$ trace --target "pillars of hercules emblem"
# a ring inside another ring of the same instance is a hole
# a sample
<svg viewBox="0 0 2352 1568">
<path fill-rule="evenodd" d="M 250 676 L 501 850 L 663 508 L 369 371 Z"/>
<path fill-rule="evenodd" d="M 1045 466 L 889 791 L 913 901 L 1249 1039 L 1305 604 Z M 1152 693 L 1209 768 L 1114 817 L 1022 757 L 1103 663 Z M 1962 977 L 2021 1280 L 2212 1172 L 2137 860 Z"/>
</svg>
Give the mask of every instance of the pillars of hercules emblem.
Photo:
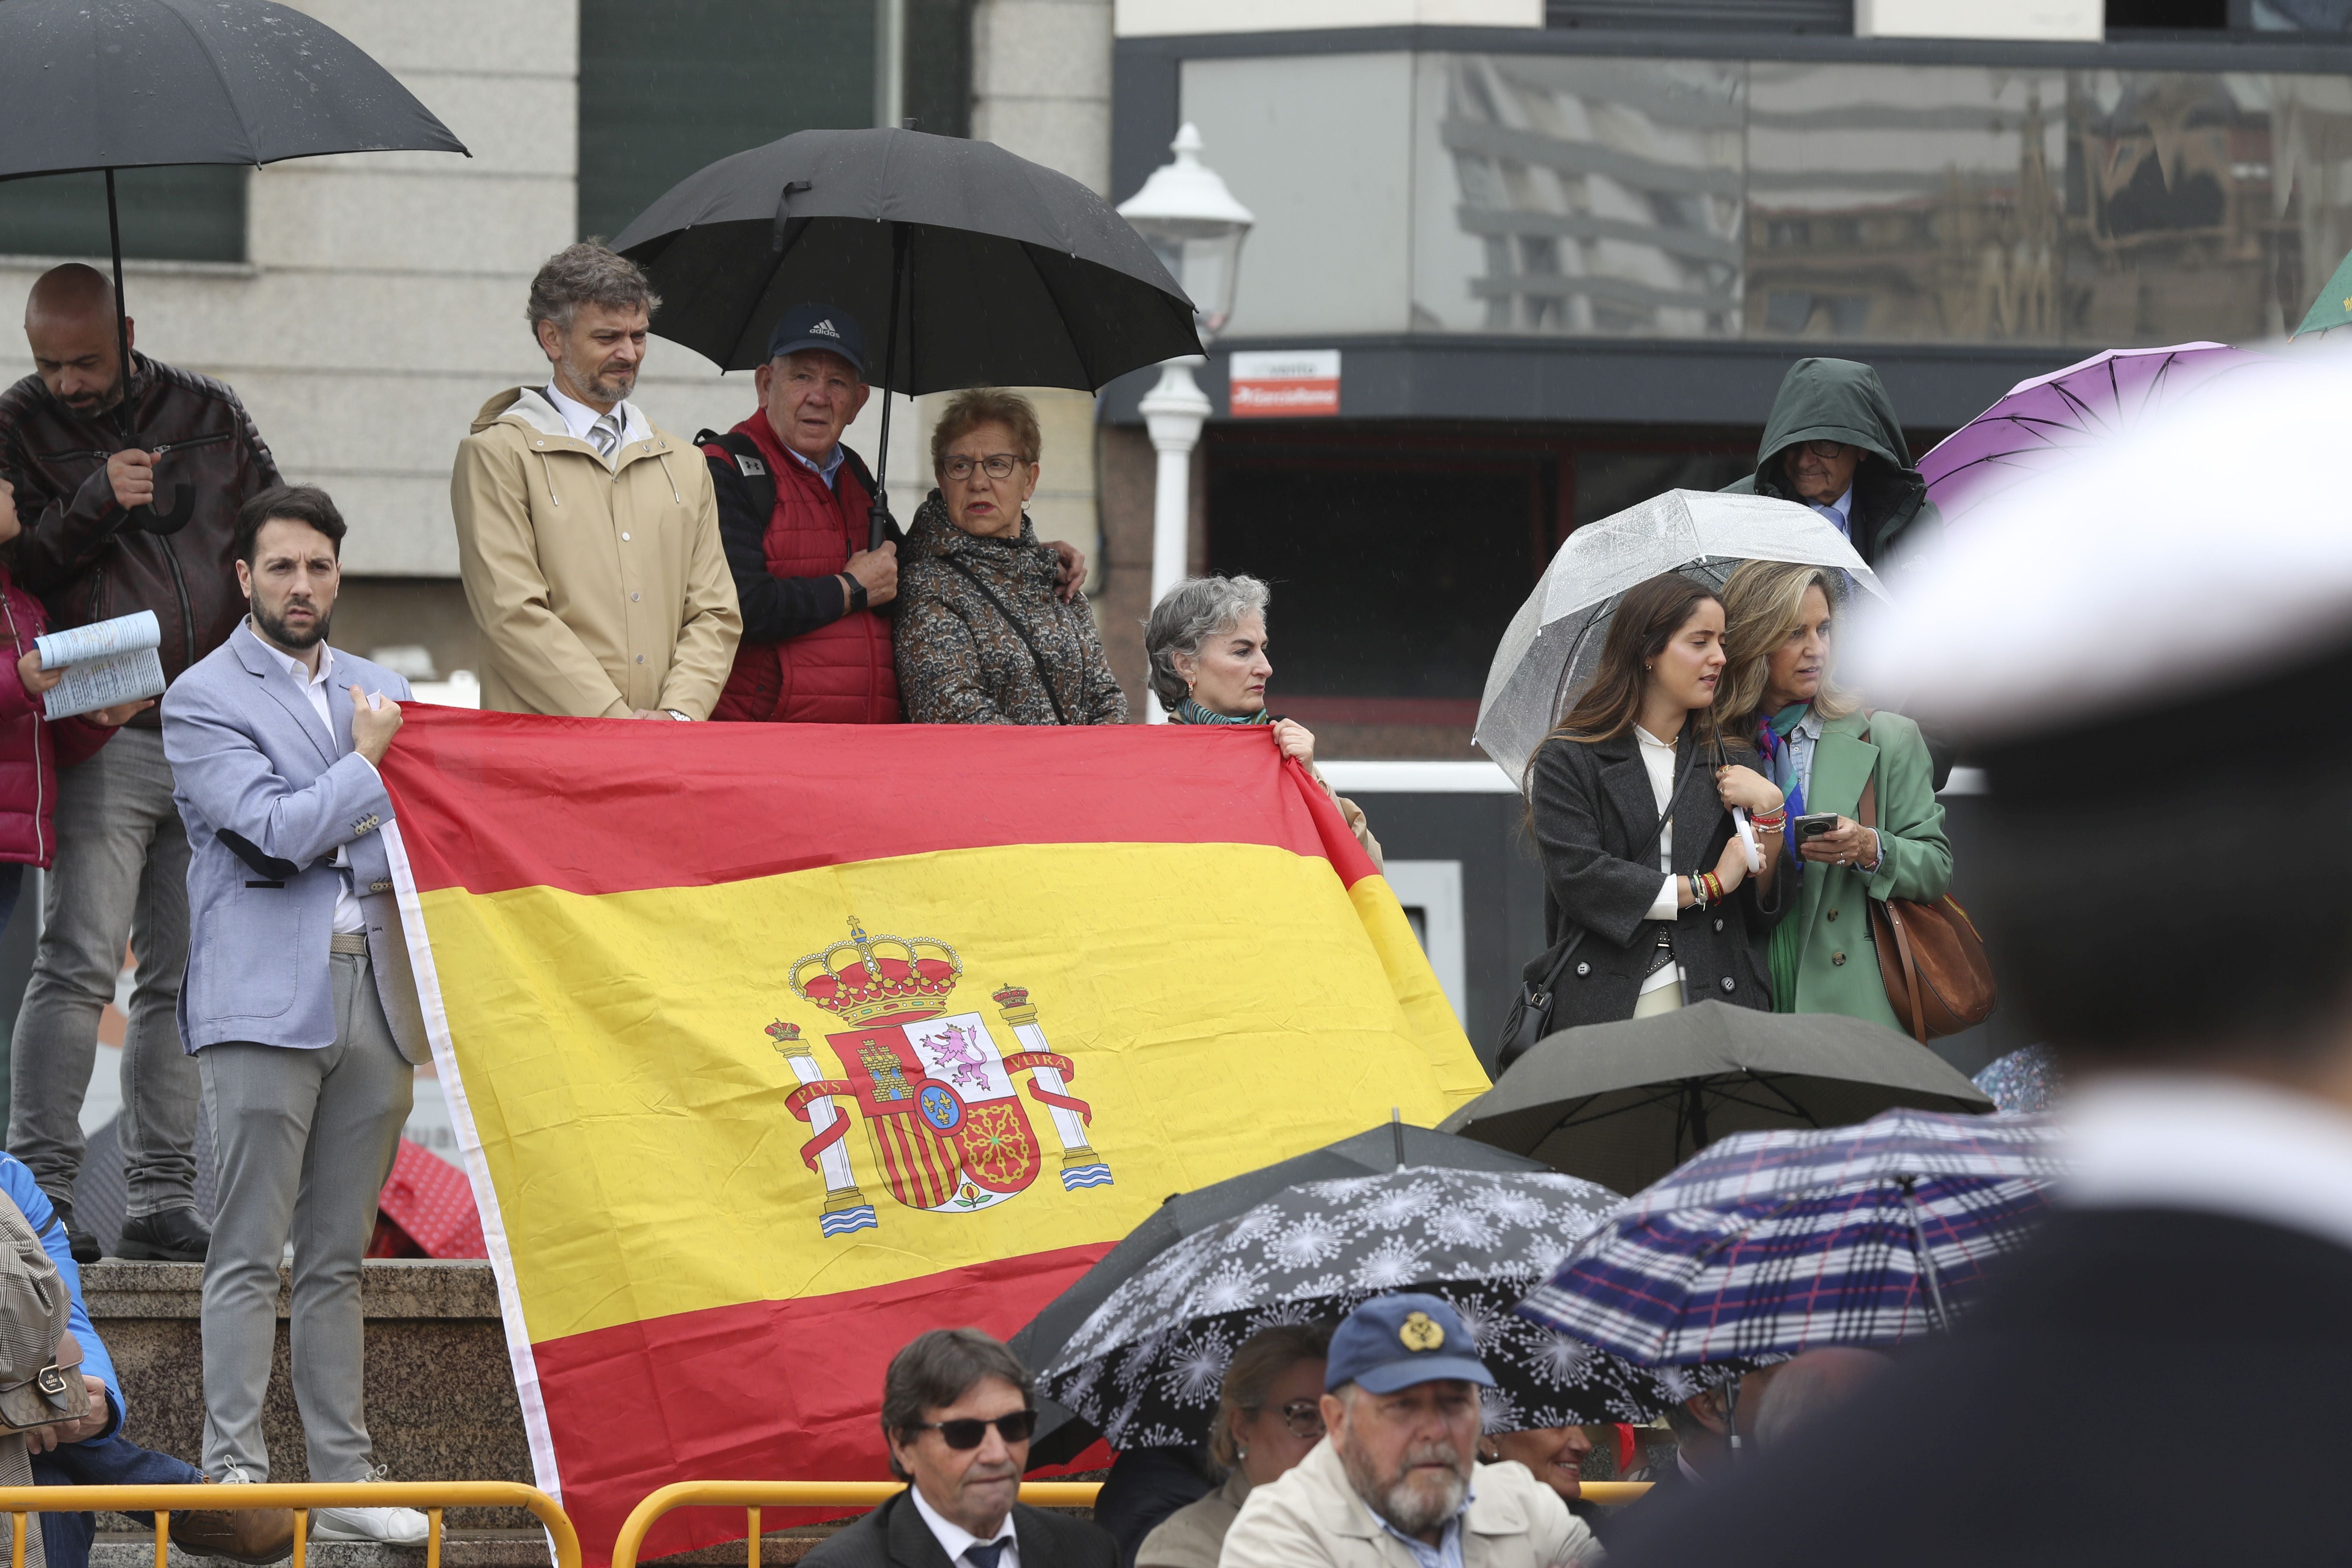
<svg viewBox="0 0 2352 1568">
<path fill-rule="evenodd" d="M 1033 1073 L 1031 1096 L 1046 1108 L 1064 1151 L 1061 1159 L 1061 1176 L 1066 1191 L 1112 1184 L 1112 1172 L 1107 1161 L 1088 1144 L 1087 1131 L 1087 1114 L 1084 1103 L 1069 1096 L 1065 1075 L 1068 1062 L 1052 1051 L 1038 1023 L 1038 1013 L 1024 988 L 1008 985 L 992 994 L 1003 1019 L 1024 1049 L 1005 1064 L 1008 1069 L 1027 1066 Z"/>
<path fill-rule="evenodd" d="M 846 1148 L 837 1137 L 817 1153 L 817 1163 L 826 1185 L 826 1196 L 820 1213 L 820 1232 L 829 1237 L 879 1225 L 875 1207 L 856 1184 Z M 776 1048 L 802 1085 L 819 1082 L 824 1078 L 810 1045 L 802 1039 L 797 1026 L 780 1022 L 768 1027 Z M 813 1099 L 805 1108 L 813 1131 L 821 1139 L 844 1114 L 827 1096 Z"/>
</svg>

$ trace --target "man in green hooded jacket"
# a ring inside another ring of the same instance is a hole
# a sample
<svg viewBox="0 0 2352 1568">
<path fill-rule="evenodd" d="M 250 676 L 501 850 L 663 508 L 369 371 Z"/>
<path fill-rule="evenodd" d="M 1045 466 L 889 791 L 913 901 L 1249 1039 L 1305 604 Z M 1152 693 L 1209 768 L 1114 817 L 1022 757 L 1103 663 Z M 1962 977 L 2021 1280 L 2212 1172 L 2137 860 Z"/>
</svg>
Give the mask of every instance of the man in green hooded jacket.
<svg viewBox="0 0 2352 1568">
<path fill-rule="evenodd" d="M 1916 549 L 1940 530 L 1941 519 L 1911 460 L 1899 420 L 1874 368 L 1854 361 L 1808 357 L 1793 363 L 1779 390 L 1759 447 L 1757 470 L 1724 489 L 1800 501 L 1832 520 L 1867 563 L 1883 574 L 1896 555 Z"/>
</svg>

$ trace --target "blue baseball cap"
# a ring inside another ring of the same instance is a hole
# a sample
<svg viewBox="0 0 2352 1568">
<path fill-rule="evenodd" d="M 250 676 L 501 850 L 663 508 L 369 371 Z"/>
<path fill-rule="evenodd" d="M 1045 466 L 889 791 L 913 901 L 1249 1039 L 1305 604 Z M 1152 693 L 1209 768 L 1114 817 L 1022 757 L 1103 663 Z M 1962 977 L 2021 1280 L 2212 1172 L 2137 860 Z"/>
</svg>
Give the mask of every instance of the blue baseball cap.
<svg viewBox="0 0 2352 1568">
<path fill-rule="evenodd" d="M 1327 1359 L 1327 1391 L 1351 1382 L 1375 1394 L 1385 1394 L 1419 1383 L 1455 1379 L 1492 1387 L 1496 1381 L 1477 1355 L 1475 1341 L 1454 1309 L 1442 1299 L 1429 1294 L 1400 1293 L 1368 1300 L 1347 1317 L 1332 1335 Z"/>
<path fill-rule="evenodd" d="M 768 342 L 768 359 L 812 349 L 829 351 L 848 361 L 863 378 L 865 372 L 862 331 L 854 317 L 837 308 L 819 303 L 802 303 L 786 311 L 772 327 Z"/>
</svg>

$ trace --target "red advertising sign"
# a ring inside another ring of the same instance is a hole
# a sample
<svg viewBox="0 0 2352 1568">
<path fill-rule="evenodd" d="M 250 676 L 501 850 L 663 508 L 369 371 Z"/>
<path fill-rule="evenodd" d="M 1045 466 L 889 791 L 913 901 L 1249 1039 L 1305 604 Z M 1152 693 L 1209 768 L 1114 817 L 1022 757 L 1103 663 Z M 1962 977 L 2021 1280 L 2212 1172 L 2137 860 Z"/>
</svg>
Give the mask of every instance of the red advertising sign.
<svg viewBox="0 0 2352 1568">
<path fill-rule="evenodd" d="M 1230 355 L 1229 407 L 1234 417 L 1336 416 L 1339 413 L 1340 354 L 1339 350 L 1236 352 Z"/>
</svg>

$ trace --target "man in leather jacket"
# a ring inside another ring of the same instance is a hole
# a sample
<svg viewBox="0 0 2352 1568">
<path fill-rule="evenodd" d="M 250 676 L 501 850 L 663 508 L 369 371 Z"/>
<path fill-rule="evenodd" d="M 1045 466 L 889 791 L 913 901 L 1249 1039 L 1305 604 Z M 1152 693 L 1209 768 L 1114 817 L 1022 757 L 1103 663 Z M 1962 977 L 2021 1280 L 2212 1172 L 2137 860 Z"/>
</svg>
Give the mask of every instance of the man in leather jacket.
<svg viewBox="0 0 2352 1568">
<path fill-rule="evenodd" d="M 246 499 L 280 482 L 275 462 L 236 395 L 225 384 L 132 353 L 126 409 L 110 284 L 95 268 L 68 263 L 41 276 L 26 300 L 26 329 L 37 372 L 0 393 L 0 472 L 12 480 L 22 521 L 17 578 L 46 602 L 58 628 L 152 610 L 161 624 L 160 659 L 171 679 L 224 641 L 245 612 L 230 558 L 236 514 Z M 44 931 L 11 1045 L 8 1148 L 26 1163 L 68 1226 L 77 1258 L 96 1258 L 98 1244 L 71 1219 L 72 1187 L 84 1152 L 79 1115 L 92 1067 L 100 1011 L 112 996 L 127 938 L 138 963 L 121 1069 L 123 1110 L 119 1129 L 131 1190 L 121 1257 L 200 1261 L 209 1239 L 194 1209 L 194 1139 L 199 1075 L 182 1049 L 174 1013 L 189 942 L 185 879 L 190 856 L 153 709 L 133 720 L 100 754 L 59 773 L 55 864 L 45 880 Z"/>
</svg>

